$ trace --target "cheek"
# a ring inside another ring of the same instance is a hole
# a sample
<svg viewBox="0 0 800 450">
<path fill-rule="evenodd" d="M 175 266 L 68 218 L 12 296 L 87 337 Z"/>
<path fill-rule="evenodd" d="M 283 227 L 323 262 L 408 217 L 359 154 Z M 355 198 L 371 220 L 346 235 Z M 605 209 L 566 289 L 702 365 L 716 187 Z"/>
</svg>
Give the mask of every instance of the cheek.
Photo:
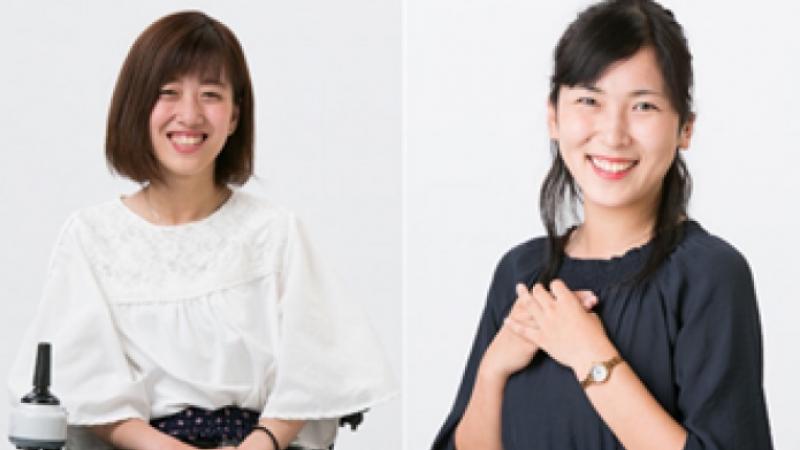
<svg viewBox="0 0 800 450">
<path fill-rule="evenodd" d="M 559 118 L 559 140 L 562 145 L 566 143 L 568 147 L 579 145 L 590 138 L 594 127 L 592 117 L 588 114 L 581 114 L 580 112 L 567 110 Z"/>
<path fill-rule="evenodd" d="M 634 124 L 631 131 L 635 137 L 636 141 L 640 143 L 641 149 L 648 154 L 655 165 L 669 165 L 674 157 L 674 154 L 679 143 L 679 138 L 677 132 L 677 123 L 672 123 L 672 121 L 641 121 Z"/>
<path fill-rule="evenodd" d="M 163 103 L 156 103 L 152 110 L 150 115 L 149 122 L 151 133 L 156 133 L 159 129 L 167 124 L 171 115 L 169 106 Z"/>
<path fill-rule="evenodd" d="M 215 127 L 223 128 L 227 129 L 231 122 L 233 115 L 233 108 L 229 105 L 220 105 L 218 106 L 214 106 L 207 108 L 205 114 L 209 121 L 214 124 Z"/>
<path fill-rule="evenodd" d="M 572 112 L 563 114 L 559 118 L 559 144 L 560 152 L 569 172 L 575 176 L 579 165 L 584 161 L 586 149 L 585 144 L 590 141 L 592 135 L 593 125 L 592 119 L 586 115 Z"/>
</svg>

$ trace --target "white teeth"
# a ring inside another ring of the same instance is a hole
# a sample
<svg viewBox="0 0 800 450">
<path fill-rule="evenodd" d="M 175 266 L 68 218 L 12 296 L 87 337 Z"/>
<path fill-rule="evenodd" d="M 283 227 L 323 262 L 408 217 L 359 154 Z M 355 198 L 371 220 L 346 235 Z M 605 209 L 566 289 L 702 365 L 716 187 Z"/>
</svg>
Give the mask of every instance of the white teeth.
<svg viewBox="0 0 800 450">
<path fill-rule="evenodd" d="M 629 162 L 613 162 L 597 158 L 592 157 L 591 160 L 594 165 L 602 170 L 607 172 L 616 173 L 624 171 L 632 167 L 635 163 L 635 161 Z"/>
<path fill-rule="evenodd" d="M 201 135 L 199 136 L 177 135 L 173 135 L 170 139 L 174 142 L 181 145 L 195 145 L 200 143 L 203 141 L 203 137 Z"/>
</svg>

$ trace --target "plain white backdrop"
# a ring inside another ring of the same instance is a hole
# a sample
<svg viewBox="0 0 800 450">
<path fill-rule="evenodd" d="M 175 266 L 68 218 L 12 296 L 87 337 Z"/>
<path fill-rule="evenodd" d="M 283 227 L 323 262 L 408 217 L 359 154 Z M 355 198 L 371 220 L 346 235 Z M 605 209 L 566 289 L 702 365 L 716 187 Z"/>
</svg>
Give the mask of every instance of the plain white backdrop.
<svg viewBox="0 0 800 450">
<path fill-rule="evenodd" d="M 406 309 L 405 324 L 405 406 L 408 449 L 428 448 L 453 403 L 495 264 L 510 247 L 544 232 L 538 217 L 538 189 L 550 163 L 544 104 L 548 93 L 553 49 L 564 28 L 591 2 L 583 0 L 537 2 L 526 0 L 486 0 L 456 1 L 406 0 L 405 25 L 406 146 L 404 180 Z M 800 190 L 800 89 L 800 39 L 797 34 L 800 6 L 794 1 L 765 0 L 760 2 L 663 0 L 684 27 L 694 56 L 697 129 L 691 148 L 685 155 L 696 185 L 689 213 L 711 231 L 732 243 L 747 257 L 755 275 L 765 343 L 765 385 L 775 449 L 800 449 L 796 420 L 800 395 L 797 390 L 800 296 L 797 292 L 800 216 L 798 209 Z"/>
<path fill-rule="evenodd" d="M 303 0 L 255 3 L 241 1 L 93 2 L 5 2 L 0 9 L 0 85 L 4 89 L 0 112 L 2 220 L 0 226 L 0 376 L 4 380 L 16 347 L 15 340 L 33 314 L 56 231 L 71 210 L 135 190 L 136 186 L 108 175 L 102 155 L 106 112 L 117 72 L 130 45 L 147 24 L 167 13 L 191 7 L 203 10 L 230 26 L 244 46 L 253 77 L 257 106 L 257 179 L 245 187 L 293 208 L 307 223 L 324 258 L 339 266 L 340 275 L 367 308 L 398 375 L 403 374 L 404 397 L 374 409 L 358 433 L 342 432 L 337 449 L 421 449 L 429 447 L 454 398 L 494 265 L 507 248 L 542 233 L 537 211 L 538 189 L 549 163 L 544 110 L 553 49 L 561 32 L 588 1 L 535 2 L 526 0 Z M 794 256 L 800 252 L 797 169 L 800 165 L 800 90 L 800 40 L 795 32 L 800 10 L 793 0 L 746 2 L 665 0 L 685 28 L 695 59 L 697 127 L 691 150 L 685 154 L 696 185 L 690 212 L 709 230 L 732 243 L 747 257 L 754 271 L 764 332 L 766 393 L 776 449 L 800 449 L 793 419 L 800 399 L 794 378 L 800 372 L 797 280 L 800 275 Z M 8 405 L 0 401 L 0 434 L 5 435 Z"/>
<path fill-rule="evenodd" d="M 5 380 L 12 359 L 17 350 L 16 337 L 24 330 L 38 302 L 49 254 L 59 228 L 71 210 L 135 191 L 138 186 L 111 176 L 106 168 L 103 153 L 106 114 L 116 77 L 131 44 L 144 27 L 169 12 L 197 8 L 226 23 L 238 36 L 250 65 L 256 99 L 256 179 L 245 188 L 293 209 L 305 222 L 322 257 L 329 263 L 367 311 L 399 379 L 401 364 L 401 151 L 401 8 L 397 0 L 366 0 L 267 2 L 158 1 L 108 2 L 95 0 L 82 2 L 4 2 L 0 9 L 0 84 L 4 91 L 0 113 L 0 165 L 5 169 L 0 181 L 2 216 L 0 223 L 0 379 Z M 354 434 L 342 428 L 337 449 L 400 449 L 401 400 L 399 396 L 369 412 L 362 427 Z M 4 400 L 0 404 L 0 448 L 11 448 L 6 438 L 8 406 Z"/>
</svg>

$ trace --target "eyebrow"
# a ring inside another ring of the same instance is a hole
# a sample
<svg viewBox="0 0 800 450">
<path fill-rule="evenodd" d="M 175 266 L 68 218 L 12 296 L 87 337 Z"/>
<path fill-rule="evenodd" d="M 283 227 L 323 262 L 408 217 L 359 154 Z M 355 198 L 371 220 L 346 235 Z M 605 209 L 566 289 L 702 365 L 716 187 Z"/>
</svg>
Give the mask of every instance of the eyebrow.
<svg viewBox="0 0 800 450">
<path fill-rule="evenodd" d="M 638 89 L 633 91 L 628 95 L 631 97 L 638 97 L 648 95 L 652 95 L 664 97 L 663 93 L 655 90 L 649 89 Z M 594 85 L 585 85 L 581 84 L 576 87 L 588 90 L 588 91 L 599 94 L 606 94 L 603 90 Z"/>
<path fill-rule="evenodd" d="M 212 86 L 218 88 L 224 88 L 228 85 L 227 84 L 219 80 L 204 80 L 200 82 L 200 86 L 207 86 L 205 87 Z M 168 81 L 160 86 L 164 87 L 162 86 L 167 86 L 174 83 L 178 83 L 178 79 L 173 81 Z"/>
<path fill-rule="evenodd" d="M 207 80 L 202 80 L 201 83 L 203 85 L 213 85 L 223 87 L 227 84 L 226 83 L 220 80 L 214 79 L 205 79 Z"/>
<path fill-rule="evenodd" d="M 225 87 L 228 83 L 221 81 L 223 80 L 208 78 L 210 79 L 204 79 L 200 81 L 200 85 L 210 85 L 222 87 Z M 179 79 L 170 79 L 163 83 L 163 85 L 166 85 L 179 82 Z"/>
</svg>

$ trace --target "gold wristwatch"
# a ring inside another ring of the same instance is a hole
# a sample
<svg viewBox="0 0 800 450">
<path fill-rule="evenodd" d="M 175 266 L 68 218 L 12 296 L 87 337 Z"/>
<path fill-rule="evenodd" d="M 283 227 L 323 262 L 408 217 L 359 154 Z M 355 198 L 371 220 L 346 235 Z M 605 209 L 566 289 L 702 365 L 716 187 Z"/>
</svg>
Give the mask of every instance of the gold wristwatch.
<svg viewBox="0 0 800 450">
<path fill-rule="evenodd" d="M 584 380 L 580 383 L 582 388 L 585 388 L 592 384 L 600 384 L 604 383 L 609 379 L 612 369 L 617 365 L 623 361 L 620 356 L 616 356 L 604 362 L 597 362 L 593 363 L 588 374 Z"/>
</svg>

